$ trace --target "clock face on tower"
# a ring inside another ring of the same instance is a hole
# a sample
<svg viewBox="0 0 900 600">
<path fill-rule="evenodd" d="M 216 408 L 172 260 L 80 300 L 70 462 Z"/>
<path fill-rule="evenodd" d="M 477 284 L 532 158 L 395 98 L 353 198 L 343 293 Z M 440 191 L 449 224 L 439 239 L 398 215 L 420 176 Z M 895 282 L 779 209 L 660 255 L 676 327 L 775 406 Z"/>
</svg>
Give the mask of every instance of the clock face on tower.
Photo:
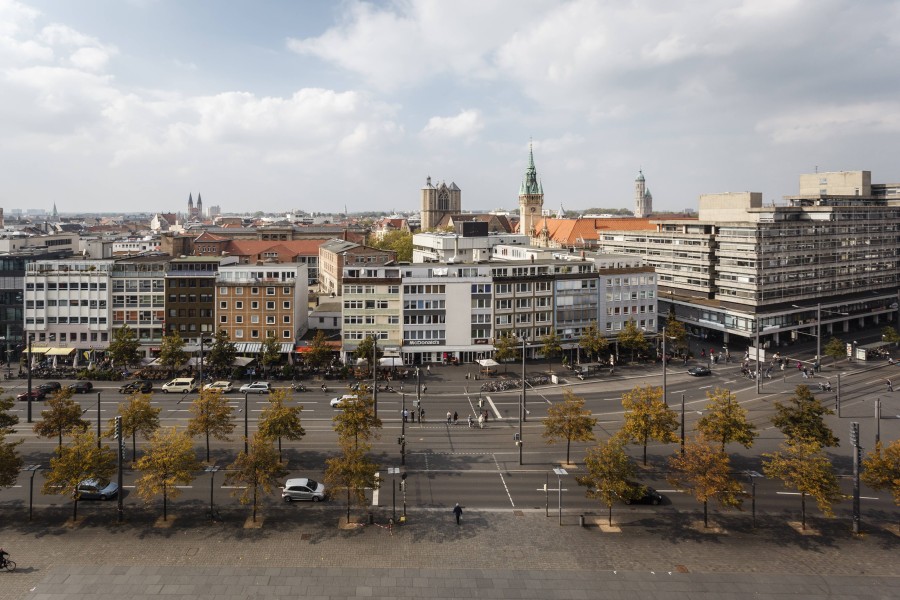
<svg viewBox="0 0 900 600">
<path fill-rule="evenodd" d="M 530 208 L 530 212 L 534 213 L 536 209 L 537 208 L 533 206 L 531 207 Z"/>
</svg>

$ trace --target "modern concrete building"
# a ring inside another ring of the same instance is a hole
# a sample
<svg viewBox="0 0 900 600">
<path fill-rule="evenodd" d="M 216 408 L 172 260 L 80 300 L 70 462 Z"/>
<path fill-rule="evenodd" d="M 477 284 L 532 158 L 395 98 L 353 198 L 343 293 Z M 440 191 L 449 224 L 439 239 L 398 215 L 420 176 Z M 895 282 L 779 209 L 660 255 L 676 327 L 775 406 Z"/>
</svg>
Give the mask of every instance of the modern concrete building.
<svg viewBox="0 0 900 600">
<path fill-rule="evenodd" d="M 396 261 L 396 252 L 374 248 L 344 240 L 334 239 L 320 245 L 318 261 L 319 275 L 319 293 L 342 295 L 342 278 L 346 267 L 355 267 L 374 268 Z"/>
<path fill-rule="evenodd" d="M 493 246 L 503 245 L 508 246 L 512 245 L 529 246 L 529 237 L 521 234 L 489 233 L 487 223 L 460 223 L 455 233 L 437 232 L 416 233 L 413 237 L 413 263 L 438 262 L 472 262 L 490 259 Z"/>
<path fill-rule="evenodd" d="M 111 323 L 110 336 L 114 335 L 115 331 L 126 326 L 134 331 L 145 357 L 149 357 L 153 354 L 151 348 L 158 348 L 161 342 L 165 325 L 165 285 L 166 271 L 169 260 L 169 255 L 159 255 L 140 256 L 115 260 L 110 275 Z"/>
<path fill-rule="evenodd" d="M 900 184 L 872 184 L 869 171 L 802 174 L 800 195 L 785 197 L 786 204 L 766 205 L 758 192 L 701 195 L 698 219 L 652 220 L 656 227 L 654 232 L 619 230 L 600 233 L 600 247 L 602 251 L 640 255 L 659 272 L 660 319 L 672 308 L 694 335 L 735 349 L 754 344 L 758 332 L 761 346 L 774 347 L 788 344 L 799 335 L 815 335 L 817 314 L 821 319 L 824 342 L 833 335 L 851 342 L 854 331 L 892 321 L 897 317 L 900 273 Z"/>
</svg>

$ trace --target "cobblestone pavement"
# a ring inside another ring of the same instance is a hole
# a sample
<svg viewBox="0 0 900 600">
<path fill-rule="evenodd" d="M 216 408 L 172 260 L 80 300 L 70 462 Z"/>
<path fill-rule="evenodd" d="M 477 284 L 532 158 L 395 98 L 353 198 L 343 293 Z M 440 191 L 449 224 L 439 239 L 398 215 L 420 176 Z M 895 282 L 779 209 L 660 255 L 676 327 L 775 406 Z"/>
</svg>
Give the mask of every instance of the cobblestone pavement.
<svg viewBox="0 0 900 600">
<path fill-rule="evenodd" d="M 91 515 L 72 528 L 61 510 L 30 525 L 16 513 L 0 524 L 0 542 L 20 565 L 16 573 L 0 573 L 0 599 L 41 599 L 114 597 L 139 598 L 160 595 L 184 598 L 257 598 L 284 595 L 318 598 L 394 597 L 495 598 L 691 597 L 900 598 L 900 535 L 877 527 L 853 537 L 847 521 L 811 520 L 819 535 L 801 535 L 779 518 L 761 517 L 753 530 L 746 515 L 715 515 L 715 527 L 704 531 L 694 515 L 620 512 L 621 533 L 604 532 L 590 519 L 586 528 L 578 526 L 577 515 L 564 515 L 563 525 L 542 511 L 466 511 L 458 527 L 449 511 L 412 510 L 409 522 L 390 531 L 383 523 L 390 513 L 377 513 L 379 525 L 341 529 L 342 513 L 339 509 L 312 510 L 298 506 L 275 512 L 258 529 L 244 528 L 244 512 L 225 513 L 223 522 L 211 524 L 195 513 L 179 513 L 169 528 L 154 527 L 155 514 L 136 513 L 123 525 L 110 524 L 99 515 Z"/>
</svg>

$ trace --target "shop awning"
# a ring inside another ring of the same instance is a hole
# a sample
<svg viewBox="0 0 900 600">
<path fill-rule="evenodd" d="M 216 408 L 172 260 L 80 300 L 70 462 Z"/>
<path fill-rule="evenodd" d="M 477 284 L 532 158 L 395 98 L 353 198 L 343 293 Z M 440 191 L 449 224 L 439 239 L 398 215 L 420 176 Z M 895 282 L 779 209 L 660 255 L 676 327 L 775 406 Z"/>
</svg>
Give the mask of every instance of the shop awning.
<svg viewBox="0 0 900 600">
<path fill-rule="evenodd" d="M 399 367 L 403 366 L 403 362 L 402 358 L 398 357 L 382 357 L 379 361 L 379 367 Z"/>
<path fill-rule="evenodd" d="M 485 368 L 494 367 L 498 366 L 498 364 L 495 360 L 491 359 L 481 359 L 477 361 L 479 365 Z"/>
<path fill-rule="evenodd" d="M 31 349 L 31 353 L 34 354 L 44 354 L 53 348 L 47 347 L 37 347 L 33 346 Z M 26 355 L 28 351 L 26 346 L 25 354 L 26 352 Z"/>
<path fill-rule="evenodd" d="M 247 366 L 256 359 L 249 357 L 242 357 L 238 356 L 233 360 L 232 366 L 243 367 Z"/>
<path fill-rule="evenodd" d="M 50 348 L 46 353 L 47 356 L 69 356 L 76 350 L 73 348 Z"/>
<path fill-rule="evenodd" d="M 236 347 L 235 348 L 238 353 L 250 353 L 255 354 L 260 352 L 262 348 L 262 344 L 257 342 L 254 343 L 240 342 L 232 344 Z"/>
</svg>

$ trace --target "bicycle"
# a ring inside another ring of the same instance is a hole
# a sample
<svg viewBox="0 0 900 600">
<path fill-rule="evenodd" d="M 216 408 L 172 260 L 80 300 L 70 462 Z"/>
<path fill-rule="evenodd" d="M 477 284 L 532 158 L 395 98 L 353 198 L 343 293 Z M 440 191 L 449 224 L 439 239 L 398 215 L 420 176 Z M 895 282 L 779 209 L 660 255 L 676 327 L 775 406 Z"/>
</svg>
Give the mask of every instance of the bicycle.
<svg viewBox="0 0 900 600">
<path fill-rule="evenodd" d="M 5 569 L 9 572 L 13 572 L 16 568 L 16 563 L 8 558 L 0 561 L 0 570 Z"/>
</svg>

